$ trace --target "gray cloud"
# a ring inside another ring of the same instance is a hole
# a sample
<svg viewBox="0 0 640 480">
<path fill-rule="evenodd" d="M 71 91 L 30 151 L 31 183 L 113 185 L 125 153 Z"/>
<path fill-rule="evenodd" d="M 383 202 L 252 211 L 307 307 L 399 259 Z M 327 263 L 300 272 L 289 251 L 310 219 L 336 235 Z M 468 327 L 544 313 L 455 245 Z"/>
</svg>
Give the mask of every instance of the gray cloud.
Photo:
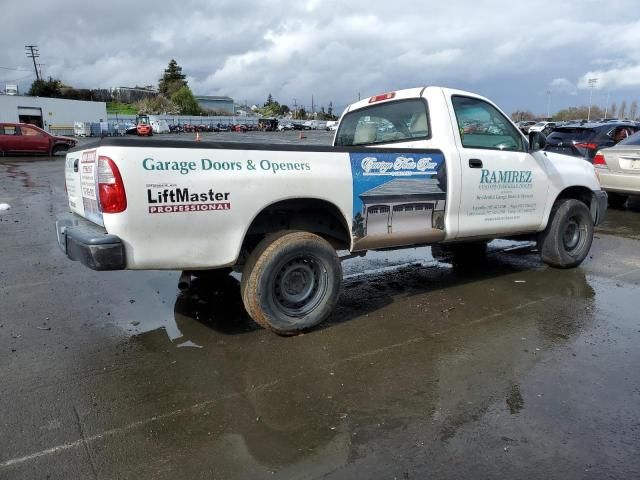
<svg viewBox="0 0 640 480">
<path fill-rule="evenodd" d="M 582 84 L 592 76 L 600 77 L 599 87 L 612 95 L 632 99 L 637 92 L 640 63 L 640 17 L 634 0 L 611 1 L 604 6 L 600 0 L 514 2 L 493 0 L 444 2 L 404 1 L 397 2 L 317 0 L 269 2 L 247 0 L 208 2 L 187 0 L 168 2 L 81 2 L 62 0 L 52 3 L 27 0 L 3 6 L 3 27 L 0 31 L 0 66 L 27 69 L 31 66 L 23 51 L 24 44 L 39 44 L 44 72 L 76 87 L 106 87 L 140 84 L 156 84 L 169 59 L 174 57 L 184 70 L 195 93 L 232 95 L 237 101 L 263 102 L 270 91 L 281 103 L 310 105 L 312 94 L 317 104 L 343 106 L 357 98 L 399 88 L 436 84 L 472 90 L 495 99 L 507 111 L 517 108 L 545 111 L 545 90 L 552 88 L 556 107 L 588 100 Z M 26 75 L 30 72 L 0 70 L 0 81 Z"/>
</svg>

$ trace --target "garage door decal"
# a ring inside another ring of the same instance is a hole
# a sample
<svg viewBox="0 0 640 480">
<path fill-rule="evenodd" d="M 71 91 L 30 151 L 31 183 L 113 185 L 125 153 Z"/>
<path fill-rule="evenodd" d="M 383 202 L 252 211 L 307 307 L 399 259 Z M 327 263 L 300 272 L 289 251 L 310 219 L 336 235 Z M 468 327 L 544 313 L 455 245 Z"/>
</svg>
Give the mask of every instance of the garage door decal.
<svg viewBox="0 0 640 480">
<path fill-rule="evenodd" d="M 356 250 L 434 242 L 442 240 L 445 235 L 444 227 L 446 200 L 446 167 L 444 156 L 441 152 L 414 155 L 387 153 L 350 153 L 353 182 L 353 217 L 352 233 Z"/>
</svg>

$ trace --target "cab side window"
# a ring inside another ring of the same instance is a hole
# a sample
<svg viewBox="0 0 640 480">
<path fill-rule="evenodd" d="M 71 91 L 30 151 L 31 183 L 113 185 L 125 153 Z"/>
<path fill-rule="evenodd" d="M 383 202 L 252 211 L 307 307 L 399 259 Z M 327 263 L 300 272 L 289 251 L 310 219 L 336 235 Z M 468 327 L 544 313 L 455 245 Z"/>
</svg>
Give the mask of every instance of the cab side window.
<svg viewBox="0 0 640 480">
<path fill-rule="evenodd" d="M 462 146 L 466 148 L 473 148 L 525 152 L 525 145 L 521 134 L 507 119 L 503 114 L 490 104 L 479 99 L 455 95 L 451 98 L 457 121 Z"/>
<path fill-rule="evenodd" d="M 21 128 L 22 132 L 22 135 L 27 136 L 35 136 L 39 137 L 42 136 L 42 133 L 34 128 L 26 126 L 25 126 Z"/>
</svg>

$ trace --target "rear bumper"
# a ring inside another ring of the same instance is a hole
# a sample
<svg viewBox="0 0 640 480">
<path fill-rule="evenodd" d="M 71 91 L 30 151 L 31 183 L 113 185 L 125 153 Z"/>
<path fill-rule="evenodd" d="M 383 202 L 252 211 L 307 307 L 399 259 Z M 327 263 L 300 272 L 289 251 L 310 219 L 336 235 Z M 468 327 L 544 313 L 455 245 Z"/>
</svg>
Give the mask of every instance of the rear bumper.
<svg viewBox="0 0 640 480">
<path fill-rule="evenodd" d="M 603 190 L 593 191 L 593 200 L 591 203 L 591 213 L 594 220 L 594 224 L 597 225 L 601 224 L 605 219 L 608 203 L 608 197 L 607 193 Z"/>
<path fill-rule="evenodd" d="M 114 235 L 108 234 L 104 228 L 94 224 L 75 214 L 59 215 L 56 221 L 57 238 L 59 246 L 69 259 L 77 261 L 94 270 L 121 270 L 126 268 L 126 261 L 124 245 L 121 239 Z"/>
<path fill-rule="evenodd" d="M 596 169 L 600 180 L 601 188 L 610 191 L 618 193 L 631 194 L 640 195 L 640 174 L 629 174 L 621 172 L 613 172 L 602 169 Z"/>
</svg>

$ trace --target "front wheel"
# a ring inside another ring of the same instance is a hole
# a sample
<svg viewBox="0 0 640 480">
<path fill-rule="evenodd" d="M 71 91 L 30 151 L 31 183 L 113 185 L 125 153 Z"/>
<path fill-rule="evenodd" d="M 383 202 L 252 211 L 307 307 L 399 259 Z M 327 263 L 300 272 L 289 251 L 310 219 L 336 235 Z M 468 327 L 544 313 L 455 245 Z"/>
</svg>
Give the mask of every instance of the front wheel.
<svg viewBox="0 0 640 480">
<path fill-rule="evenodd" d="M 64 155 L 68 151 L 68 147 L 64 146 L 55 146 L 52 150 L 52 156 L 57 156 L 62 154 Z"/>
<path fill-rule="evenodd" d="M 286 231 L 268 236 L 260 242 L 250 255 L 243 270 L 241 285 L 242 300 L 248 313 L 258 324 L 281 335 L 294 335 L 317 325 L 327 317 L 336 305 L 340 292 L 342 280 L 342 271 L 340 262 L 334 248 L 323 238 L 308 232 Z"/>
<path fill-rule="evenodd" d="M 543 261 L 551 266 L 559 268 L 568 268 L 577 266 L 584 260 L 590 249 L 593 239 L 594 225 L 589 208 L 581 201 L 574 199 L 559 199 L 553 209 L 547 227 L 538 237 L 538 247 Z"/>
</svg>

